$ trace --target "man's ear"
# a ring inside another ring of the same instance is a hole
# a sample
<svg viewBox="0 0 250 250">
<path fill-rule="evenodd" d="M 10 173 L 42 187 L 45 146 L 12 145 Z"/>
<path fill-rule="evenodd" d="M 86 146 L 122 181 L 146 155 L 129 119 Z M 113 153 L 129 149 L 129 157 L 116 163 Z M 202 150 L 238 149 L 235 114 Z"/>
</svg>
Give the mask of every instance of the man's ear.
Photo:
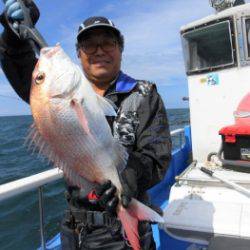
<svg viewBox="0 0 250 250">
<path fill-rule="evenodd" d="M 80 58 L 80 49 L 78 49 L 77 52 L 77 57 Z"/>
<path fill-rule="evenodd" d="M 80 59 L 80 48 L 79 43 L 76 43 L 75 46 L 78 59 L 79 57 Z"/>
</svg>

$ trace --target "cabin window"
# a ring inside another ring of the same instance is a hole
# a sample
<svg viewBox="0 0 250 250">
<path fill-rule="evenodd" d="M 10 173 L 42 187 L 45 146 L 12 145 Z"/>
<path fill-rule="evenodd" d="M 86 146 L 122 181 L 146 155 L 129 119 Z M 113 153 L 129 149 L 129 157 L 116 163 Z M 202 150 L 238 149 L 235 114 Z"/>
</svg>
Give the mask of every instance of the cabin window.
<svg viewBox="0 0 250 250">
<path fill-rule="evenodd" d="M 250 19 L 247 19 L 245 20 L 246 32 L 247 48 L 247 58 L 249 61 L 250 57 Z"/>
<path fill-rule="evenodd" d="M 182 40 L 186 69 L 188 74 L 197 73 L 202 71 L 206 71 L 227 66 L 234 64 L 234 55 L 232 45 L 232 38 L 230 25 L 230 21 L 224 21 L 219 23 L 218 23 L 195 29 L 182 34 Z"/>
</svg>

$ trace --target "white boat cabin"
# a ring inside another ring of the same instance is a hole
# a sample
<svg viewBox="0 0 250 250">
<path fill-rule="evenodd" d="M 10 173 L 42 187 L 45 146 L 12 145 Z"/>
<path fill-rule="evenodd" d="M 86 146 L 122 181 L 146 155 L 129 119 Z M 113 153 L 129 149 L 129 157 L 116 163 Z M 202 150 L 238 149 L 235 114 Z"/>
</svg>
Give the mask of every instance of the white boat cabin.
<svg viewBox="0 0 250 250">
<path fill-rule="evenodd" d="M 193 158 L 201 162 L 205 161 L 209 152 L 218 152 L 221 142 L 221 138 L 218 133 L 221 128 L 234 123 L 234 116 L 233 114 L 242 98 L 250 91 L 250 4 L 245 4 L 227 9 L 186 25 L 181 28 L 181 34 L 186 71 L 188 80 L 190 109 L 192 136 Z"/>
<path fill-rule="evenodd" d="M 250 249 L 250 197 L 227 185 L 229 182 L 236 183 L 249 192 L 250 186 L 250 173 L 244 173 L 222 168 L 220 164 L 211 164 L 207 160 L 208 153 L 218 152 L 222 141 L 219 131 L 221 128 L 235 123 L 234 114 L 243 98 L 250 93 L 250 4 L 245 4 L 223 10 L 221 8 L 231 4 L 231 0 L 211 0 L 216 6 L 217 13 L 186 25 L 181 28 L 181 33 L 186 71 L 188 78 L 193 158 L 198 161 L 192 163 L 177 179 L 177 183 L 171 188 L 169 203 L 164 212 L 165 223 L 161 226 L 168 234 L 177 240 L 190 242 L 190 249 L 233 250 Z M 212 177 L 207 175 L 200 170 L 201 167 L 210 168 L 218 177 L 224 178 L 224 182 L 219 181 Z"/>
</svg>

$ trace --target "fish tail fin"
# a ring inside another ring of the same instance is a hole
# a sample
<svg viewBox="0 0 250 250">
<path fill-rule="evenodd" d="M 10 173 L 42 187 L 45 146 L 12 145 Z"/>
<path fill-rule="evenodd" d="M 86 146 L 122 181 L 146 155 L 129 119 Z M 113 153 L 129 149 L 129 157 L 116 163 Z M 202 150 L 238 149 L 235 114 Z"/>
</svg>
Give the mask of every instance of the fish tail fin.
<svg viewBox="0 0 250 250">
<path fill-rule="evenodd" d="M 121 206 L 121 208 L 118 213 L 118 217 L 119 217 L 121 221 L 129 242 L 134 250 L 140 250 L 139 236 L 138 231 L 138 221 L 147 221 L 163 223 L 164 221 L 162 217 L 156 212 L 152 209 L 135 199 L 132 199 L 128 208 L 126 209 Z"/>
<path fill-rule="evenodd" d="M 139 236 L 138 231 L 138 219 L 131 215 L 128 210 L 124 208 L 121 206 L 120 210 L 119 208 L 118 216 L 121 221 L 122 224 L 127 238 L 133 249 L 134 250 L 140 250 Z"/>
<path fill-rule="evenodd" d="M 127 210 L 129 211 L 129 213 L 140 221 L 148 221 L 153 222 L 164 223 L 164 220 L 162 216 L 152 209 L 135 199 L 132 199 Z"/>
</svg>

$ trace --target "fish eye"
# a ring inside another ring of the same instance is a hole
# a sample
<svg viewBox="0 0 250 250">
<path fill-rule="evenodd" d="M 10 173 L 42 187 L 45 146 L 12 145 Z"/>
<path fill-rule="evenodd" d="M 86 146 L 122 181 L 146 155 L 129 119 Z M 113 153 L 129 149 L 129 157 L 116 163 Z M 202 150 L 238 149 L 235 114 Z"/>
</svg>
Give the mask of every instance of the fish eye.
<svg viewBox="0 0 250 250">
<path fill-rule="evenodd" d="M 43 83 L 45 79 L 45 73 L 43 72 L 39 72 L 35 79 L 35 83 L 39 85 Z"/>
</svg>

